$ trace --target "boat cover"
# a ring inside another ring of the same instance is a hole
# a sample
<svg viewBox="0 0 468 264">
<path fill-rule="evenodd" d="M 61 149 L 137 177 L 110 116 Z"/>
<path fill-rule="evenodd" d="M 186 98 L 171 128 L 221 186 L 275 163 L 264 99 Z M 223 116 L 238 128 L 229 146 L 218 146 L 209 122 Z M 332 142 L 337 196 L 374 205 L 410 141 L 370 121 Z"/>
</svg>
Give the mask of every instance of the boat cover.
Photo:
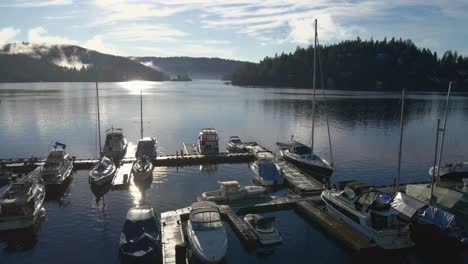
<svg viewBox="0 0 468 264">
<path fill-rule="evenodd" d="M 447 212 L 442 209 L 437 207 L 430 206 L 423 212 L 422 217 L 423 219 L 434 224 L 443 229 L 444 229 L 457 226 L 456 225 L 455 216 Z"/>
<path fill-rule="evenodd" d="M 410 218 L 420 209 L 426 206 L 426 204 L 404 193 L 400 192 L 398 192 L 391 203 L 391 207 L 395 210 Z"/>
</svg>

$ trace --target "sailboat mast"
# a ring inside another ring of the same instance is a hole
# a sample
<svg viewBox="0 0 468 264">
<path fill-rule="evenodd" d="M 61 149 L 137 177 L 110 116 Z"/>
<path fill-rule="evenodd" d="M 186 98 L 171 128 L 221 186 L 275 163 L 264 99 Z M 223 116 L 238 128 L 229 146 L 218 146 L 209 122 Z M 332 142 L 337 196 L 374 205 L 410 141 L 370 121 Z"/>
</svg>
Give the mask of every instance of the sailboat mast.
<svg viewBox="0 0 468 264">
<path fill-rule="evenodd" d="M 439 182 L 439 177 L 441 162 L 443 153 L 444 141 L 446 129 L 447 117 L 449 104 L 452 82 L 450 82 L 447 94 L 445 111 L 444 116 L 443 127 L 439 130 L 443 132 L 442 133 L 441 139 L 440 148 L 438 159 L 437 168 L 437 182 Z"/>
<path fill-rule="evenodd" d="M 143 111 L 142 96 L 142 88 L 140 88 L 140 108 L 141 124 L 141 138 L 143 138 Z"/>
<path fill-rule="evenodd" d="M 317 19 L 315 19 L 315 25 L 314 44 L 314 51 L 313 70 L 313 92 L 312 111 L 312 121 L 311 140 L 311 155 L 313 158 L 314 152 L 314 141 L 315 113 L 315 105 L 316 85 L 316 59 L 317 39 Z"/>
<path fill-rule="evenodd" d="M 437 163 L 438 145 L 439 136 L 440 124 L 440 119 L 438 119 L 437 122 L 437 127 L 436 138 L 434 156 L 434 160 L 432 173 L 431 186 L 431 191 L 429 203 L 432 204 L 433 200 L 434 184 L 435 186 L 436 179 L 435 168 Z"/>
<path fill-rule="evenodd" d="M 398 192 L 400 187 L 401 164 L 402 148 L 403 137 L 404 119 L 404 111 L 405 95 L 406 91 L 407 90 L 403 89 L 401 97 L 401 104 L 400 131 L 400 140 L 399 145 L 398 160 L 398 164 L 397 175 L 395 185 L 395 192 Z"/>
<path fill-rule="evenodd" d="M 97 121 L 98 133 L 99 151 L 99 156 L 101 156 L 101 137 L 100 120 L 100 114 L 99 97 L 98 82 L 96 82 L 96 89 L 97 107 Z"/>
</svg>

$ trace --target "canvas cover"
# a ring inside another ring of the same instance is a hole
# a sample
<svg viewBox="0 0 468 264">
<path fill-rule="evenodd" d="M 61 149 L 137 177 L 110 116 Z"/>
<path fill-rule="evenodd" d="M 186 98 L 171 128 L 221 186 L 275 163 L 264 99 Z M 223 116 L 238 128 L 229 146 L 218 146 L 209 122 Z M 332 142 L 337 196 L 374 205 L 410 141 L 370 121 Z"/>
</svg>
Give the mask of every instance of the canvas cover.
<svg viewBox="0 0 468 264">
<path fill-rule="evenodd" d="M 423 219 L 434 224 L 443 229 L 444 229 L 457 226 L 456 225 L 455 216 L 437 207 L 430 206 L 423 212 L 422 217 Z"/>
<path fill-rule="evenodd" d="M 406 216 L 411 218 L 418 210 L 426 206 L 426 204 L 404 193 L 400 192 L 398 192 L 393 199 L 391 203 L 391 207 L 395 210 Z"/>
</svg>

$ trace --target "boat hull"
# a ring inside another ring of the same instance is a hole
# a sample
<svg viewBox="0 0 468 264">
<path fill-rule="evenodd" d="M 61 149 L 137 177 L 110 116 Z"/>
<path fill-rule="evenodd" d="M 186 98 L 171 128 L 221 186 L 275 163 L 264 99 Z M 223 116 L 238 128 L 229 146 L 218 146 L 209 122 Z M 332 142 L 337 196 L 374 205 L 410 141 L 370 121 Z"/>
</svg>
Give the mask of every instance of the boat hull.
<svg viewBox="0 0 468 264">
<path fill-rule="evenodd" d="M 334 171 L 332 168 L 324 167 L 305 162 L 302 161 L 290 155 L 289 156 L 287 152 L 281 152 L 282 154 L 283 159 L 290 163 L 311 176 L 322 179 L 327 179 L 332 175 Z"/>
<path fill-rule="evenodd" d="M 73 169 L 73 165 L 71 165 L 62 173 L 61 173 L 59 177 L 55 174 L 59 173 L 57 172 L 54 174 L 56 175 L 44 176 L 48 174 L 43 172 L 42 177 L 47 188 L 60 186 L 66 182 L 67 182 L 69 178 L 71 175 Z"/>
</svg>

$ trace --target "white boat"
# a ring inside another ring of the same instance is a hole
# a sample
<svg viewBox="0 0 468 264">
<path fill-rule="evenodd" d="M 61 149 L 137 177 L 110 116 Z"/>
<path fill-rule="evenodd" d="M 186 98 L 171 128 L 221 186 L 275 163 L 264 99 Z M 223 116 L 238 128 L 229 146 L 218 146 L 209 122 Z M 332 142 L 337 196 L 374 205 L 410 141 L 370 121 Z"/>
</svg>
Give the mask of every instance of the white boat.
<svg viewBox="0 0 468 264">
<path fill-rule="evenodd" d="M 106 130 L 106 137 L 104 146 L 102 150 L 102 155 L 110 158 L 114 160 L 118 160 L 122 159 L 125 155 L 127 150 L 128 143 L 125 136 L 123 134 L 123 130 L 120 128 L 112 128 Z"/>
<path fill-rule="evenodd" d="M 275 157 L 271 152 L 267 151 L 256 152 L 256 161 L 253 162 L 250 167 L 255 174 L 255 181 L 264 186 L 268 186 L 283 185 L 284 179 L 277 166 L 275 162 Z"/>
<path fill-rule="evenodd" d="M 155 216 L 153 208 L 146 206 L 140 206 L 138 207 L 133 207 L 128 210 L 125 223 L 120 238 L 120 252 L 125 257 L 142 259 L 147 258 L 155 258 L 159 259 L 161 255 L 161 244 L 159 232 L 159 225 L 156 217 Z"/>
<path fill-rule="evenodd" d="M 244 221 L 255 234 L 260 244 L 265 246 L 278 244 L 282 242 L 282 237 L 278 230 L 276 229 L 274 224 L 275 218 L 273 217 L 264 217 L 260 215 L 256 214 L 248 214 L 244 217 Z"/>
<path fill-rule="evenodd" d="M 227 238 L 226 231 L 221 220 L 221 216 L 217 206 L 214 202 L 204 201 L 191 204 L 190 216 L 187 225 L 187 234 L 190 246 L 190 251 L 193 257 L 194 257 L 203 263 L 220 263 L 225 257 L 227 250 Z"/>
<path fill-rule="evenodd" d="M 200 154 L 205 155 L 209 155 L 218 154 L 219 152 L 219 140 L 218 135 L 215 129 L 213 128 L 204 128 L 200 133 L 198 139 L 197 149 L 199 153 Z"/>
<path fill-rule="evenodd" d="M 89 182 L 92 184 L 100 186 L 104 185 L 111 182 L 113 179 L 114 175 L 116 171 L 116 167 L 112 161 L 108 158 L 104 156 L 98 162 L 93 168 L 90 172 L 89 178 Z"/>
<path fill-rule="evenodd" d="M 70 176 L 72 172 L 73 166 L 73 160 L 71 156 L 67 153 L 65 151 L 66 146 L 63 144 L 56 144 L 53 150 L 49 154 L 43 166 L 41 166 L 41 175 L 46 185 L 62 185 Z"/>
<path fill-rule="evenodd" d="M 39 168 L 38 168 L 26 176 L 13 176 L 10 185 L 0 193 L 0 231 L 20 229 L 28 228 L 34 225 L 40 215 L 41 215 L 43 202 L 45 197 L 45 188 L 42 179 L 39 174 Z"/>
<path fill-rule="evenodd" d="M 447 164 L 445 166 L 441 166 L 439 171 L 438 173 L 440 178 L 443 179 L 459 179 L 468 178 L 468 162 L 461 162 L 457 163 L 453 163 Z M 432 178 L 434 175 L 434 167 L 429 168 L 429 174 Z M 435 171 L 437 175 L 437 172 L 438 166 L 435 166 Z"/>
<path fill-rule="evenodd" d="M 224 181 L 219 183 L 221 188 L 218 190 L 203 192 L 201 196 L 197 197 L 199 201 L 210 201 L 217 202 L 239 200 L 257 198 L 263 196 L 266 191 L 266 188 L 259 186 L 241 186 L 238 181 Z"/>
<path fill-rule="evenodd" d="M 153 178 L 153 167 L 154 169 L 152 162 L 149 157 L 145 156 L 142 158 L 140 158 L 136 160 L 133 164 L 132 168 L 132 172 L 134 177 L 134 180 L 137 181 L 142 182 Z"/>
<path fill-rule="evenodd" d="M 242 142 L 238 136 L 231 136 L 228 141 L 227 144 L 227 151 L 231 153 L 244 153 L 249 151 L 245 144 Z"/>
<path fill-rule="evenodd" d="M 325 203 L 327 211 L 333 216 L 346 224 L 366 238 L 376 243 L 376 245 L 384 249 L 397 249 L 408 248 L 414 246 L 414 242 L 410 239 L 410 229 L 408 224 L 400 222 L 397 216 L 399 212 L 393 209 L 390 204 L 392 196 L 375 189 L 371 188 L 365 184 L 358 182 L 348 182 L 344 190 L 328 189 L 323 191 L 321 195 L 321 200 Z"/>
<path fill-rule="evenodd" d="M 137 149 L 135 155 L 137 159 L 145 156 L 147 157 L 152 161 L 156 160 L 157 156 L 157 143 L 155 139 L 150 137 L 145 137 L 141 139 L 140 139 L 137 145 Z"/>
</svg>

